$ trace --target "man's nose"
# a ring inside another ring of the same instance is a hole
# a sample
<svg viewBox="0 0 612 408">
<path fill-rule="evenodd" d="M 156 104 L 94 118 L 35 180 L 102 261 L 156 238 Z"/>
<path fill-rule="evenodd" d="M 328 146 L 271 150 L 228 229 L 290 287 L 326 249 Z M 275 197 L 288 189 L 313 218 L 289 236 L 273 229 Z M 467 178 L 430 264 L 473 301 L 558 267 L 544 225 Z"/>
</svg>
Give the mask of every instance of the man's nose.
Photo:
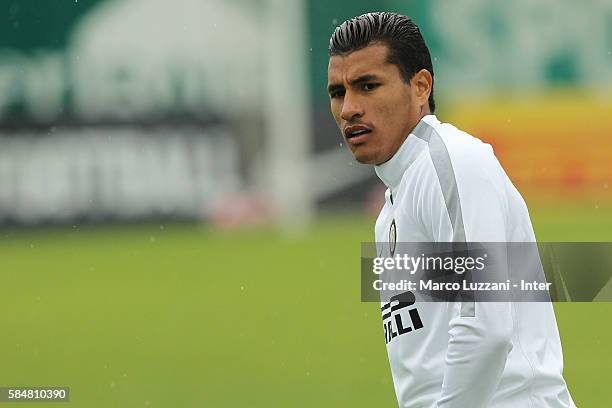
<svg viewBox="0 0 612 408">
<path fill-rule="evenodd" d="M 347 92 L 344 97 L 341 114 L 342 120 L 349 121 L 355 118 L 359 118 L 359 117 L 363 116 L 363 109 L 356 97 L 351 95 Z"/>
</svg>

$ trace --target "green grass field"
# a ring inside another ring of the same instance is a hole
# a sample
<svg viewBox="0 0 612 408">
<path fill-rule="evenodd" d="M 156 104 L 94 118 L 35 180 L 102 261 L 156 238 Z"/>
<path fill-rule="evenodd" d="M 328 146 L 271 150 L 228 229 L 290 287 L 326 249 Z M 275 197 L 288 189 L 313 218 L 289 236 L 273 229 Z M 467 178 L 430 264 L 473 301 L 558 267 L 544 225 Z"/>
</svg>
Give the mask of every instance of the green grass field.
<svg viewBox="0 0 612 408">
<path fill-rule="evenodd" d="M 0 386 L 70 386 L 72 407 L 396 407 L 385 349 L 378 304 L 360 302 L 359 284 L 360 242 L 372 240 L 373 221 L 356 215 L 343 217 L 323 217 L 305 236 L 288 238 L 269 230 L 221 232 L 200 226 L 176 225 L 124 226 L 5 231 L 0 238 L 1 285 Z M 612 343 L 612 331 L 609 326 L 612 304 L 556 304 L 566 363 L 565 375 L 577 404 L 581 407 L 607 407 L 610 399 L 608 373 L 611 360 L 607 346 Z M 535 210 L 532 216 L 539 240 L 607 241 L 612 239 L 611 212 L 589 213 L 577 210 Z M 24 408 L 39 404 L 18 404 Z"/>
</svg>

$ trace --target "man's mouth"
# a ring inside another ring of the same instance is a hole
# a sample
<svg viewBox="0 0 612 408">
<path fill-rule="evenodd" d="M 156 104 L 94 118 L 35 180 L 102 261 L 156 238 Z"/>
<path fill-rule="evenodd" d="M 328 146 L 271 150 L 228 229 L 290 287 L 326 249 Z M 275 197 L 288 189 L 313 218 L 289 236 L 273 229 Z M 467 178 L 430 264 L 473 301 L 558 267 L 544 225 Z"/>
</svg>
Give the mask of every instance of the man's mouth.
<svg viewBox="0 0 612 408">
<path fill-rule="evenodd" d="M 368 136 L 372 131 L 367 126 L 363 125 L 353 125 L 347 126 L 344 130 L 344 134 L 346 139 L 349 144 L 355 145 L 363 143 L 367 140 Z"/>
</svg>

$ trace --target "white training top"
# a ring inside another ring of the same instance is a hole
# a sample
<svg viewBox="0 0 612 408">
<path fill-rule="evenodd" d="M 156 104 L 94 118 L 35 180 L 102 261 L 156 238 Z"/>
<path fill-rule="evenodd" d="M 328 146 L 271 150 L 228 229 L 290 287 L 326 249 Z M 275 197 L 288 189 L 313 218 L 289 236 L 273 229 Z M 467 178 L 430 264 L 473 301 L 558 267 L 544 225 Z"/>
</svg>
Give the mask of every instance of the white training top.
<svg viewBox="0 0 612 408">
<path fill-rule="evenodd" d="M 478 302 L 469 304 L 458 302 L 417 302 L 414 306 L 389 312 L 395 308 L 383 305 L 385 336 L 394 385 L 400 407 L 421 408 L 477 408 L 482 407 L 505 408 L 575 408 L 562 374 L 563 365 L 561 344 L 552 304 L 545 302 Z M 376 173 L 388 188 L 385 204 L 377 220 L 375 229 L 377 246 L 388 241 L 393 220 L 397 242 L 535 242 L 535 237 L 525 203 L 495 157 L 491 146 L 448 124 L 442 123 L 432 114 L 422 119 L 397 152 L 388 162 L 375 167 Z M 395 313 L 400 315 L 405 327 L 396 327 Z"/>
</svg>

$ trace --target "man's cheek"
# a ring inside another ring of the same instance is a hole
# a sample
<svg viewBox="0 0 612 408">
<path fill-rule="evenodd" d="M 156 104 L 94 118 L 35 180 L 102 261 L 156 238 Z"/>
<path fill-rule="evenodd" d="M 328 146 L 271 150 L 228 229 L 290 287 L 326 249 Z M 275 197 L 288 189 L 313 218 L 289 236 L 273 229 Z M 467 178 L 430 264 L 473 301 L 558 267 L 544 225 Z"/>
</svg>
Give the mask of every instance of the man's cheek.
<svg viewBox="0 0 612 408">
<path fill-rule="evenodd" d="M 338 127 L 342 133 L 342 129 L 343 123 L 341 122 L 343 122 L 339 114 L 338 115 L 334 115 L 334 118 Z"/>
</svg>

